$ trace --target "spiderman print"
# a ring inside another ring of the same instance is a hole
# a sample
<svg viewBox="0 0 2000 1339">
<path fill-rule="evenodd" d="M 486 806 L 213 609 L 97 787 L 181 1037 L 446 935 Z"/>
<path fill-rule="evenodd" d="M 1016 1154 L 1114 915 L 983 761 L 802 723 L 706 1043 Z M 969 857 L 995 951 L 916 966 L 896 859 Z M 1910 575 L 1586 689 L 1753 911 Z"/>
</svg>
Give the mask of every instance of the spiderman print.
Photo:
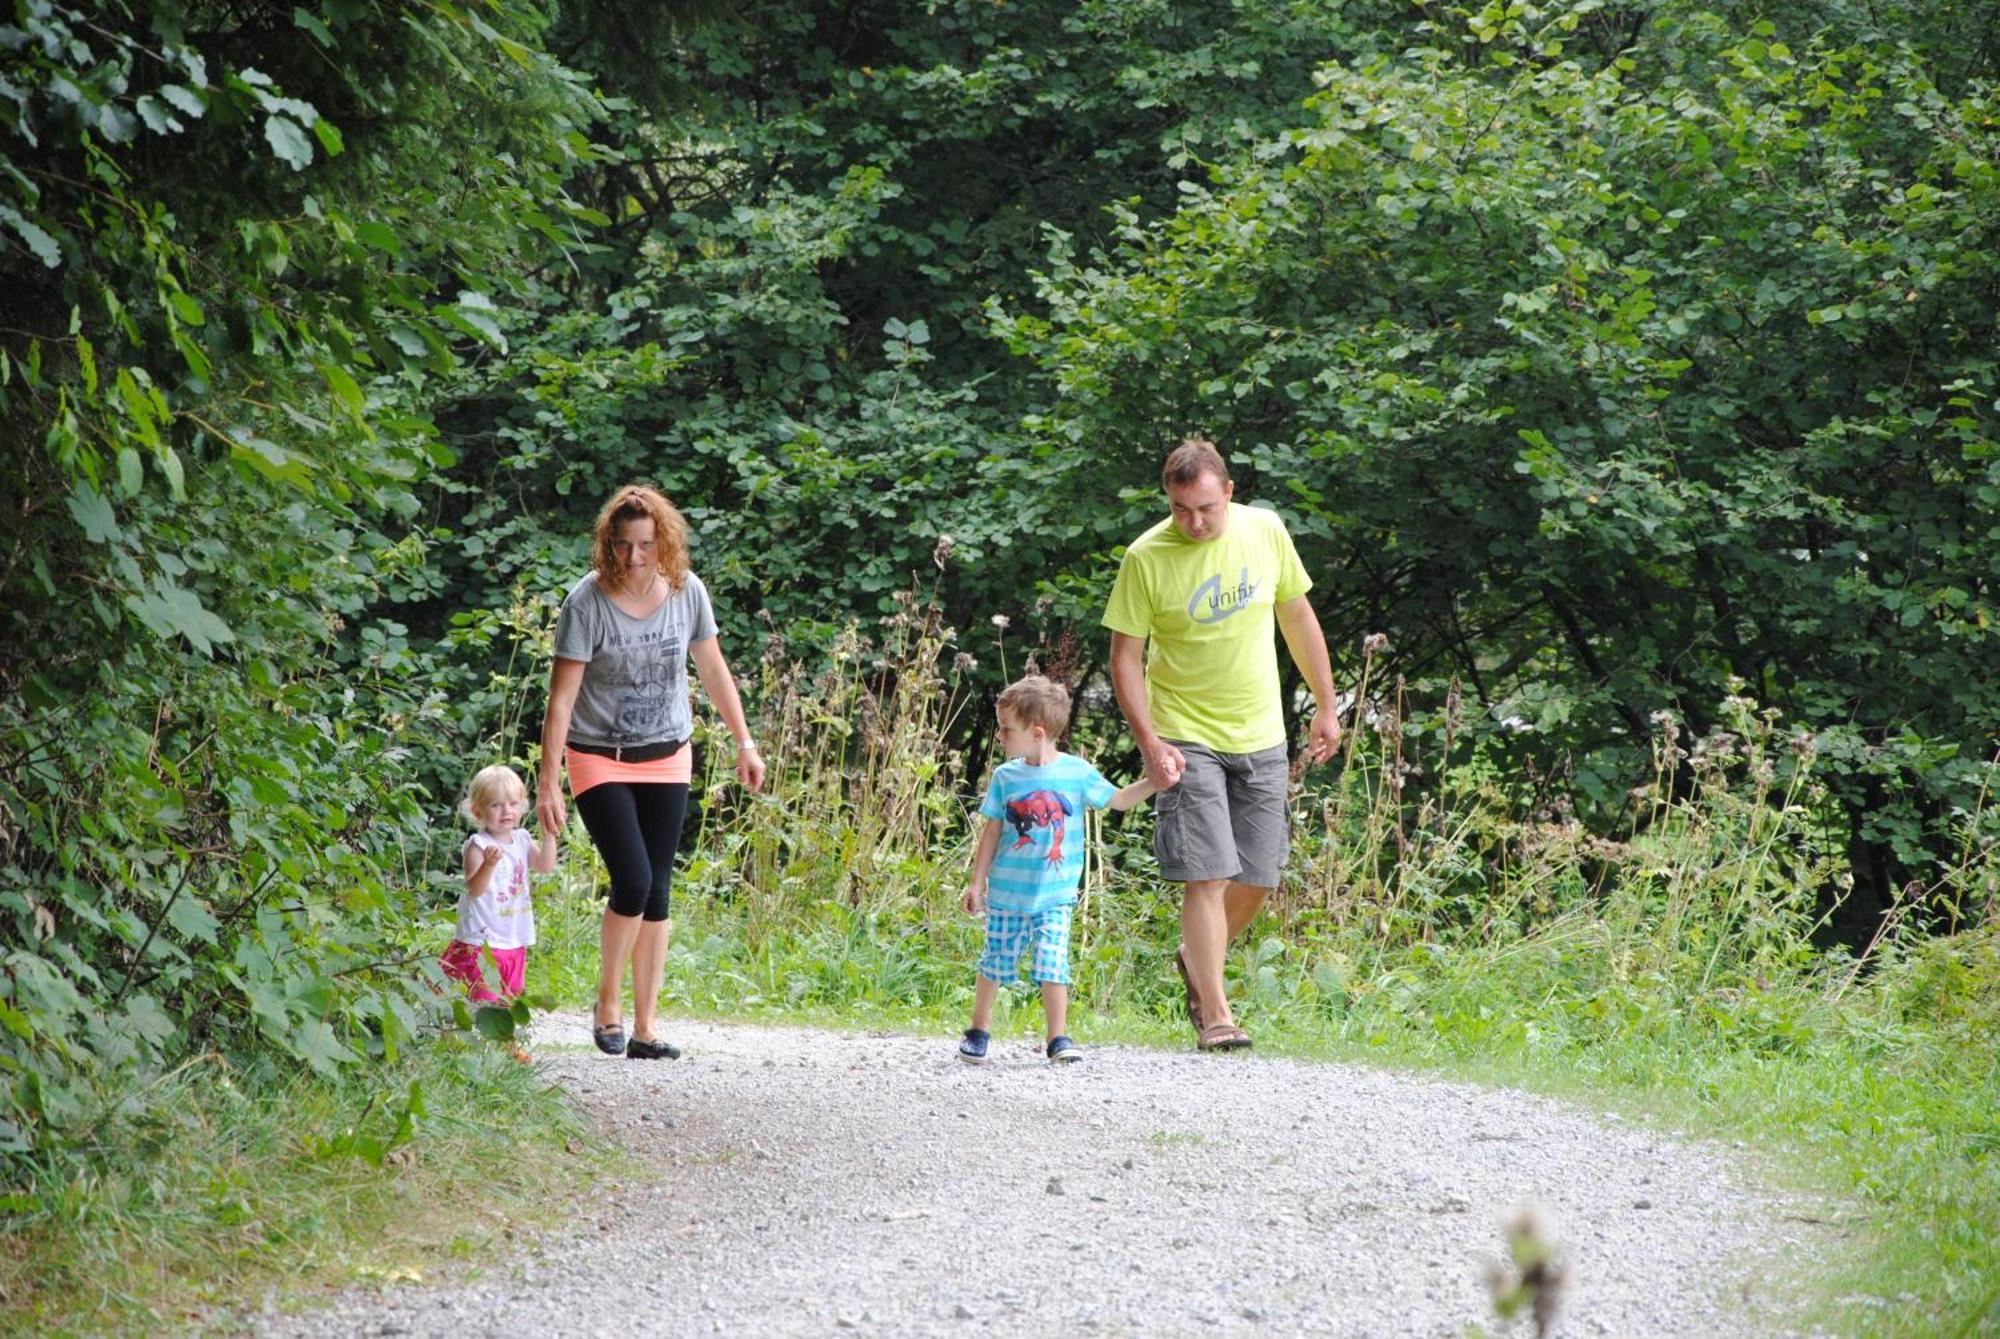
<svg viewBox="0 0 2000 1339">
<path fill-rule="evenodd" d="M 1070 798 L 1051 790 L 1036 790 L 1006 803 L 1005 812 L 1008 820 L 1016 829 L 1019 838 L 1012 850 L 1032 845 L 1031 829 L 1044 826 L 1051 829 L 1052 843 L 1046 862 L 1053 867 L 1062 863 L 1062 843 L 1065 819 L 1074 813 Z"/>
</svg>

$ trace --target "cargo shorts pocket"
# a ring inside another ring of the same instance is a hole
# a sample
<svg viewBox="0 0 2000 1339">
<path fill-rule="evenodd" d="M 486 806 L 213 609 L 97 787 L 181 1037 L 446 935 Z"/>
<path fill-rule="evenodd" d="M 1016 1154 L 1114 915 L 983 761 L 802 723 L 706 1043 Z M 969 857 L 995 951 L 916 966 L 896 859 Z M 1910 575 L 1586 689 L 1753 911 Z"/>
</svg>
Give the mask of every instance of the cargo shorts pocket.
<svg viewBox="0 0 2000 1339">
<path fill-rule="evenodd" d="M 1152 845 L 1155 858 L 1162 867 L 1171 869 L 1180 867 L 1180 857 L 1185 845 L 1181 828 L 1181 815 L 1184 793 L 1181 787 L 1175 786 L 1155 793 L 1153 800 L 1155 823 Z"/>
</svg>

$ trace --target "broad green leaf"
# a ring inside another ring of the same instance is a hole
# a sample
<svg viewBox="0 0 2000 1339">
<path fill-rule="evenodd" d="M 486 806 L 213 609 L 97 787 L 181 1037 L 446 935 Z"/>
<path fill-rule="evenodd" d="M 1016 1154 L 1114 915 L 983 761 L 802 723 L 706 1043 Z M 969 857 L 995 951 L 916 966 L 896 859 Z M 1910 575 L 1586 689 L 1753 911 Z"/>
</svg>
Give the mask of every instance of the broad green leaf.
<svg viewBox="0 0 2000 1339">
<path fill-rule="evenodd" d="M 135 107 L 141 120 L 156 134 L 177 133 L 183 129 L 183 123 L 157 98 L 148 94 L 136 100 Z"/>
<path fill-rule="evenodd" d="M 211 944 L 215 943 L 218 923 L 205 905 L 197 897 L 185 893 L 175 899 L 169 910 L 167 918 L 170 925 L 185 937 Z"/>
<path fill-rule="evenodd" d="M 323 363 L 320 367 L 321 372 L 334 392 L 354 414 L 359 415 L 365 410 L 365 397 L 357 382 L 343 369 L 334 363 Z"/>
<path fill-rule="evenodd" d="M 343 1066 L 352 1062 L 357 1058 L 352 1051 L 341 1043 L 331 1026 L 325 1020 L 311 1019 L 298 1026 L 290 1038 L 290 1047 L 316 1071 L 329 1078 L 337 1076 Z"/>
<path fill-rule="evenodd" d="M 0 999 L 0 1026 L 25 1041 L 33 1038 L 33 1029 L 27 1016 L 14 1008 L 3 999 Z"/>
<path fill-rule="evenodd" d="M 0 205 L 0 221 L 4 221 L 26 244 L 31 252 L 48 268 L 55 268 L 61 263 L 62 255 L 61 248 L 56 239 L 43 228 L 24 217 L 11 206 Z"/>
<path fill-rule="evenodd" d="M 387 254 L 395 258 L 400 258 L 402 253 L 401 239 L 395 230 L 379 220 L 369 219 L 356 225 L 355 234 L 360 241 L 373 249 Z"/>
<path fill-rule="evenodd" d="M 512 1041 L 516 1032 L 516 1023 L 510 1009 L 489 1005 L 482 1005 L 475 1010 L 474 1023 L 481 1035 L 492 1041 Z"/>
<path fill-rule="evenodd" d="M 205 113 L 207 104 L 204 95 L 191 88 L 176 84 L 162 86 L 158 91 L 159 96 L 183 113 L 191 117 L 201 117 Z"/>
<path fill-rule="evenodd" d="M 134 1032 L 155 1047 L 168 1045 L 179 1034 L 179 1022 L 163 1009 L 159 1001 L 149 994 L 135 993 L 124 1004 L 124 1023 Z"/>
<path fill-rule="evenodd" d="M 265 137 L 278 157 L 295 170 L 302 170 L 314 160 L 312 142 L 298 123 L 285 116 L 273 114 L 265 120 Z"/>
<path fill-rule="evenodd" d="M 185 500 L 184 471 L 182 461 L 176 449 L 169 447 L 155 458 L 168 482 L 171 496 L 176 502 Z"/>
<path fill-rule="evenodd" d="M 212 656 L 214 645 L 234 640 L 234 634 L 227 624 L 202 604 L 198 596 L 164 576 L 155 576 L 150 592 L 126 596 L 123 604 L 149 629 L 162 638 L 184 636 L 199 653 Z"/>
<path fill-rule="evenodd" d="M 295 6 L 292 11 L 292 20 L 295 26 L 311 34 L 322 47 L 331 48 L 335 45 L 334 37 L 319 17 L 301 6 Z"/>
<path fill-rule="evenodd" d="M 507 347 L 506 340 L 497 323 L 484 311 L 462 307 L 447 307 L 439 309 L 445 320 L 461 329 L 466 333 L 482 340 L 505 352 Z"/>
<path fill-rule="evenodd" d="M 130 447 L 120 447 L 116 457 L 119 476 L 119 490 L 122 497 L 129 498 L 135 496 L 143 486 L 143 462 L 138 452 Z"/>
<path fill-rule="evenodd" d="M 308 485 L 314 468 L 309 460 L 265 438 L 239 429 L 229 440 L 233 458 L 248 464 L 267 477 L 301 489 Z"/>
<path fill-rule="evenodd" d="M 101 544 L 119 540 L 122 536 L 111 504 L 87 483 L 78 485 L 66 500 L 69 511 L 90 542 Z"/>
</svg>

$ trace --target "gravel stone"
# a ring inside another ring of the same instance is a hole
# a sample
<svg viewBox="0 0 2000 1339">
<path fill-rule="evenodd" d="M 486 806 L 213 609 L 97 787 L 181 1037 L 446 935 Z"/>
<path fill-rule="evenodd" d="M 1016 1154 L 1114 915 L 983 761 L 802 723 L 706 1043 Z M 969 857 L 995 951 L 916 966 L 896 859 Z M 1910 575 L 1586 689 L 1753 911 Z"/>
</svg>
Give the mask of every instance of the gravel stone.
<svg viewBox="0 0 2000 1339">
<path fill-rule="evenodd" d="M 1765 1281 L 1809 1266 L 1832 1243 L 1826 1205 L 1759 1184 L 1740 1156 L 1528 1094 L 1260 1054 L 1221 1056 L 1094 1045 L 1084 1065 L 1050 1066 L 1030 1045 L 997 1044 L 987 1067 L 963 1066 L 952 1038 L 683 1021 L 668 1026 L 683 1059 L 641 1066 L 595 1052 L 581 1013 L 540 1019 L 531 1044 L 542 1072 L 657 1175 L 578 1205 L 568 1226 L 518 1237 L 425 1283 L 350 1288 L 301 1313 L 272 1307 L 243 1318 L 253 1333 L 308 1339 L 375 1333 L 459 1339 L 467 1327 L 550 1336 L 748 1334 L 786 1339 L 859 1329 L 874 1335 L 959 1334 L 969 1321 L 996 1331 L 1159 1335 L 1295 1333 L 1373 1339 L 1457 1339 L 1471 1323 L 1497 1329 L 1483 1271 L 1506 1256 L 1502 1224 L 1527 1206 L 1547 1225 L 1569 1277 L 1556 1334 L 1659 1338 L 1794 1335 Z"/>
</svg>

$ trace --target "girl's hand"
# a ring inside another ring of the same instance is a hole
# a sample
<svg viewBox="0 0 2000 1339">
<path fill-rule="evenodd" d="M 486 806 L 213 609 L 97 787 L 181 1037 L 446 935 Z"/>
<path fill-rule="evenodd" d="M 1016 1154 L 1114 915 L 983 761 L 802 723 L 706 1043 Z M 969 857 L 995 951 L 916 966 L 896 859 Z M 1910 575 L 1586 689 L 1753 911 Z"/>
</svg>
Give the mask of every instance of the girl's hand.
<svg viewBox="0 0 2000 1339">
<path fill-rule="evenodd" d="M 977 885 L 969 884 L 961 898 L 961 906 L 967 915 L 976 917 L 984 913 L 984 890 Z"/>
</svg>

